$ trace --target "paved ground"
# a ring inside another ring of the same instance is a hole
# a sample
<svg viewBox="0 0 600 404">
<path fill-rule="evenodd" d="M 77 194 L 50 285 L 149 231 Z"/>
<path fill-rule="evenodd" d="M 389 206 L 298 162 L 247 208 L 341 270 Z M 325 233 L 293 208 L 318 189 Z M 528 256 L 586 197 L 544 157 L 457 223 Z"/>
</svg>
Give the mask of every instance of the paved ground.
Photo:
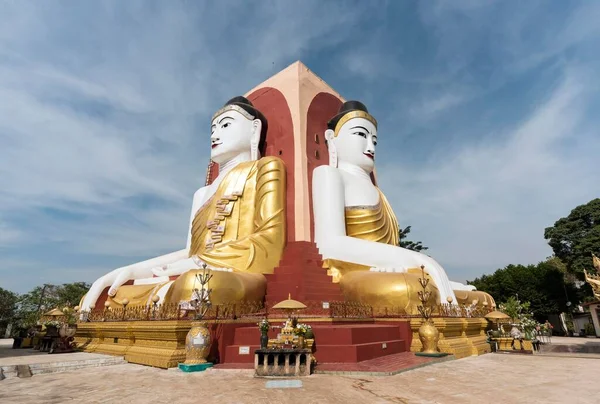
<svg viewBox="0 0 600 404">
<path fill-rule="evenodd" d="M 0 381 L 0 403 L 54 403 L 141 403 L 158 402 L 187 403 L 345 403 L 539 403 L 598 403 L 600 384 L 589 381 L 600 374 L 600 361 L 587 359 L 515 355 L 488 354 L 480 357 L 473 357 L 436 364 L 393 376 L 373 377 L 351 377 L 327 375 L 314 375 L 302 379 L 303 387 L 299 389 L 266 389 L 266 379 L 254 378 L 251 371 L 237 370 L 212 370 L 201 373 L 184 374 L 176 370 L 164 370 L 128 364 L 86 369 L 82 371 L 33 376 L 25 379 L 14 378 Z"/>
</svg>

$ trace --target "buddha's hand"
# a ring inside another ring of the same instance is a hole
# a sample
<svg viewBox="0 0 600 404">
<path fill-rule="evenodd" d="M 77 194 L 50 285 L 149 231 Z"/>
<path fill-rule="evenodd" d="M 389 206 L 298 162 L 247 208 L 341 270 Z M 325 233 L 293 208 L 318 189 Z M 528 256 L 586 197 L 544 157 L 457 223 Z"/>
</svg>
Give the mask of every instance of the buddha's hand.
<svg viewBox="0 0 600 404">
<path fill-rule="evenodd" d="M 371 267 L 370 270 L 372 272 L 378 272 L 397 273 L 401 273 L 406 272 L 406 269 L 401 267 L 397 268 L 383 267 Z"/>
<path fill-rule="evenodd" d="M 169 266 L 167 265 L 163 265 L 161 266 L 155 267 L 151 269 L 152 273 L 156 276 L 160 277 L 161 276 L 168 276 Z"/>
<path fill-rule="evenodd" d="M 233 269 L 231 268 L 218 268 L 210 267 L 208 268 L 212 271 L 223 272 L 233 272 Z"/>
</svg>

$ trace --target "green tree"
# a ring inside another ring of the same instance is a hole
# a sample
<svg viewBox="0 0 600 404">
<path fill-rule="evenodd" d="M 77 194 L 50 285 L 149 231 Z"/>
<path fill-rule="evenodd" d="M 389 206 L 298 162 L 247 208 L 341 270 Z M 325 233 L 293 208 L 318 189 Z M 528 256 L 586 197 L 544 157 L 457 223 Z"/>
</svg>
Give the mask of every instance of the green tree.
<svg viewBox="0 0 600 404">
<path fill-rule="evenodd" d="M 573 283 L 565 281 L 565 272 L 561 268 L 562 263 L 553 257 L 536 265 L 510 265 L 489 275 L 485 275 L 467 283 L 474 285 L 479 290 L 487 292 L 492 295 L 497 302 L 506 302 L 512 297 L 516 296 L 520 299 L 530 302 L 530 307 L 535 317 L 539 321 L 545 320 L 548 315 L 568 311 L 567 301 L 578 302 L 577 297 L 579 292 Z"/>
<path fill-rule="evenodd" d="M 421 241 L 415 242 L 407 240 L 406 239 L 411 230 L 411 226 L 407 226 L 407 227 L 403 229 L 399 226 L 399 246 L 407 249 L 420 252 L 428 249 L 428 247 L 423 246 Z"/>
<path fill-rule="evenodd" d="M 21 327 L 26 328 L 35 324 L 43 313 L 54 308 L 62 309 L 66 306 L 74 307 L 79 304 L 82 297 L 89 289 L 90 285 L 83 282 L 70 283 L 72 284 L 54 285 L 48 284 L 36 287 L 27 293 L 21 295 L 18 301 L 17 317 Z"/>
<path fill-rule="evenodd" d="M 600 197 L 572 210 L 568 216 L 560 219 L 551 227 L 545 229 L 544 236 L 553 250 L 555 256 L 565 263 L 568 272 L 577 276 L 578 279 L 583 279 L 583 270 L 592 267 L 591 258 L 592 253 L 600 256 Z"/>
<path fill-rule="evenodd" d="M 86 294 L 90 287 L 90 284 L 83 282 L 74 282 L 76 283 L 64 284 L 59 286 L 56 292 L 58 305 L 62 308 L 62 307 L 67 305 L 73 307 L 79 305 L 81 298 Z"/>
<path fill-rule="evenodd" d="M 3 338 L 5 328 L 11 323 L 15 321 L 16 311 L 17 309 L 18 295 L 15 293 L 2 288 L 0 288 L 0 338 Z"/>
<path fill-rule="evenodd" d="M 522 316 L 527 315 L 530 311 L 530 302 L 526 302 L 522 303 L 514 296 L 510 296 L 505 302 L 500 304 L 498 307 L 514 321 L 518 320 L 522 318 Z"/>
</svg>

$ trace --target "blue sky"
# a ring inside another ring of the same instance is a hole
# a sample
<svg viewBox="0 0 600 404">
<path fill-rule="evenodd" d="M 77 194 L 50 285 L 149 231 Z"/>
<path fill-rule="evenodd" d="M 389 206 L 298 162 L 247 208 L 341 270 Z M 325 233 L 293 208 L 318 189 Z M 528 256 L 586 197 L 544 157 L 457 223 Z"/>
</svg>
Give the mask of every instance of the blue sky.
<svg viewBox="0 0 600 404">
<path fill-rule="evenodd" d="M 378 172 L 382 188 L 390 200 L 402 225 L 413 225 L 413 237 L 424 242 L 454 280 L 464 281 L 512 263 L 536 263 L 552 253 L 543 238 L 544 228 L 600 194 L 599 158 L 600 84 L 600 1 L 521 2 L 449 1 L 222 1 L 218 2 L 160 1 L 1 1 L 0 5 L 0 286 L 22 293 L 41 283 L 91 281 L 114 268 L 184 247 L 192 195 L 203 184 L 208 156 L 209 116 L 228 98 L 242 93 L 299 59 L 346 98 L 363 100 L 379 121 Z"/>
</svg>

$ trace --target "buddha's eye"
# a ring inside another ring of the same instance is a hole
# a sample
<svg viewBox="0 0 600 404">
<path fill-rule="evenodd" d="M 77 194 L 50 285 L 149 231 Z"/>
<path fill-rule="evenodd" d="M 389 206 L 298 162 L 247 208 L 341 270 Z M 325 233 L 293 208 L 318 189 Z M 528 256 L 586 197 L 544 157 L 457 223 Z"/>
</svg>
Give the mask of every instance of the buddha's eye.
<svg viewBox="0 0 600 404">
<path fill-rule="evenodd" d="M 373 141 L 373 145 L 376 146 L 377 145 L 377 141 L 375 138 Z"/>
<path fill-rule="evenodd" d="M 362 137 L 365 138 L 367 137 L 366 133 L 362 132 L 354 132 L 354 134 Z"/>
<path fill-rule="evenodd" d="M 222 127 L 223 128 L 227 128 L 230 124 L 230 122 L 227 122 L 223 124 Z"/>
</svg>

